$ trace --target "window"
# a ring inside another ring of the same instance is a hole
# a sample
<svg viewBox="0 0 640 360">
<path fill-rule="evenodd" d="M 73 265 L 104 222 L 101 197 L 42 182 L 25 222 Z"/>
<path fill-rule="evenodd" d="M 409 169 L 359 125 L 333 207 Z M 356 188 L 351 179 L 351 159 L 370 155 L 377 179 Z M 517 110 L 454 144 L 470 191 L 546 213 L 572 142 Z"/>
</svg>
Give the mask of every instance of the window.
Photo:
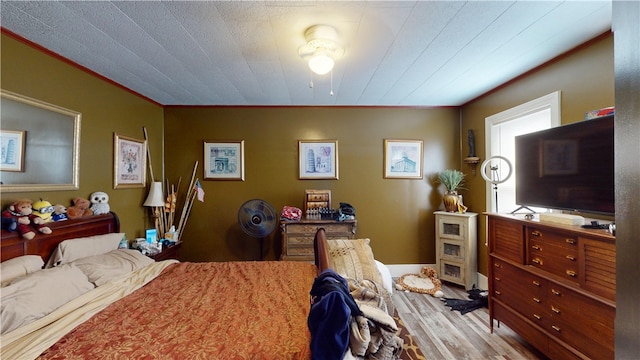
<svg viewBox="0 0 640 360">
<path fill-rule="evenodd" d="M 512 212 L 518 209 L 515 199 L 515 137 L 524 134 L 558 126 L 560 122 L 560 91 L 550 94 L 491 116 L 485 119 L 486 153 L 487 159 L 493 156 L 501 156 L 507 158 L 511 163 L 513 169 L 509 179 L 495 187 L 487 181 L 487 200 L 486 207 L 488 211 L 501 212 Z M 504 179 L 508 173 L 505 162 L 501 162 L 494 174 L 485 174 L 494 179 Z M 546 209 L 533 208 L 535 212 L 546 211 Z"/>
</svg>

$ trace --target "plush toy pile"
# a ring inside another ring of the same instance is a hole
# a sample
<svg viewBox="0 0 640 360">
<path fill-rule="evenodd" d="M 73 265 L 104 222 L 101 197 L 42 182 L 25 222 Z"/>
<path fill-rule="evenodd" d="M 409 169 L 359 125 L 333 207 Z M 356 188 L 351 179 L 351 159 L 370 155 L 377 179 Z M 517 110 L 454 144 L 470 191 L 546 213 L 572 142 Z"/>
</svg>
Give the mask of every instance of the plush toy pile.
<svg viewBox="0 0 640 360">
<path fill-rule="evenodd" d="M 15 201 L 2 212 L 2 229 L 8 231 L 17 231 L 21 237 L 30 240 L 34 238 L 37 233 L 48 234 L 52 233 L 51 228 L 45 224 L 48 223 L 96 215 L 106 214 L 110 212 L 110 207 L 108 203 L 110 197 L 104 192 L 93 192 L 90 199 L 91 200 L 80 197 L 75 197 L 72 201 L 72 205 L 68 207 L 61 204 L 52 205 L 49 201 L 43 199 L 33 202 L 28 199 L 21 199 Z"/>
<path fill-rule="evenodd" d="M 8 209 L 4 210 L 1 217 L 5 218 L 14 219 L 16 224 L 16 229 L 23 238 L 30 240 L 34 238 L 37 231 L 44 234 L 49 234 L 52 232 L 50 228 L 45 225 L 45 220 L 33 213 L 33 201 L 26 199 L 20 199 L 11 204 Z"/>
</svg>

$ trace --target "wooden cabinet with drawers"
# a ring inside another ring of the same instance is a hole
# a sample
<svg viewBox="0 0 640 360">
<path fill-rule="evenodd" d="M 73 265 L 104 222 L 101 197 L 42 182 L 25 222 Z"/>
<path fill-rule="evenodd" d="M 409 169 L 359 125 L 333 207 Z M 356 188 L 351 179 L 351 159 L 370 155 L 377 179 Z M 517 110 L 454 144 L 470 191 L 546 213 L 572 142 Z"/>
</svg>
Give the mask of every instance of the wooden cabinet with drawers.
<svg viewBox="0 0 640 360">
<path fill-rule="evenodd" d="M 280 223 L 282 239 L 282 249 L 281 260 L 288 260 L 314 262 L 314 250 L 313 243 L 315 234 L 319 228 L 324 228 L 328 239 L 351 239 L 355 238 L 357 224 L 357 220 L 347 220 L 343 221 L 327 220 L 315 218 L 304 217 L 298 221 L 292 221 L 282 220 Z"/>
<path fill-rule="evenodd" d="M 549 357 L 553 359 L 614 359 L 615 277 L 615 237 L 604 230 L 587 230 L 577 226 L 565 226 L 520 219 L 510 215 L 488 214 L 489 276 L 489 292 L 490 328 L 494 332 L 494 322 L 504 323 Z"/>
<path fill-rule="evenodd" d="M 462 213 L 457 213 L 441 211 L 435 211 L 436 233 L 436 268 L 440 279 L 462 285 L 468 290 L 477 284 L 477 214 L 472 212 Z"/>
</svg>

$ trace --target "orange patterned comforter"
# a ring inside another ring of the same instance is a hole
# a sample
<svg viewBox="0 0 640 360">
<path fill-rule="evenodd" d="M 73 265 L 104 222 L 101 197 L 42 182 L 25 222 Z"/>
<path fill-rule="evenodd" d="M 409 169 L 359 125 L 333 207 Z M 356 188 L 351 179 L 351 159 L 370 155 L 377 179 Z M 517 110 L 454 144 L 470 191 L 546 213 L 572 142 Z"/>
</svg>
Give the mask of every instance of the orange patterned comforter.
<svg viewBox="0 0 640 360">
<path fill-rule="evenodd" d="M 261 262 L 179 263 L 170 266 L 157 278 L 132 294 L 114 303 L 76 328 L 41 355 L 41 359 L 88 358 L 143 359 L 310 359 L 310 335 L 307 325 L 309 306 L 309 291 L 316 275 L 316 266 L 307 263 L 266 261 Z"/>
</svg>

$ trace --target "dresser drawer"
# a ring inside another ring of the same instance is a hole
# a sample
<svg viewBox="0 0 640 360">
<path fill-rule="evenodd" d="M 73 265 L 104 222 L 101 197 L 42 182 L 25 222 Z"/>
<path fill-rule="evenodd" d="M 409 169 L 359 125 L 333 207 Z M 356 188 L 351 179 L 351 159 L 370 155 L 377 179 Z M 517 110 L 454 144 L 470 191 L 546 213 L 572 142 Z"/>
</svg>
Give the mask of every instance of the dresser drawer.
<svg viewBox="0 0 640 360">
<path fill-rule="evenodd" d="M 298 224 L 288 224 L 286 231 L 289 234 L 307 234 L 313 237 L 319 228 L 324 228 L 327 235 L 339 233 L 345 237 L 352 237 L 353 235 L 352 231 L 353 225 L 349 223 L 327 224 L 308 224 L 300 223 Z"/>
<path fill-rule="evenodd" d="M 460 241 L 447 239 L 441 241 L 441 245 L 439 249 L 439 254 L 440 258 L 452 260 L 457 261 L 464 261 L 466 252 L 465 246 L 463 241 Z"/>
<path fill-rule="evenodd" d="M 549 319 L 547 300 L 545 299 L 546 291 L 546 281 L 506 263 L 496 262 L 494 265 L 493 277 L 492 282 L 493 286 L 491 296 L 504 302 L 535 323 L 541 324 Z"/>
<path fill-rule="evenodd" d="M 549 306 L 553 308 L 555 315 L 577 323 L 588 325 L 601 324 L 610 329 L 614 329 L 615 308 L 610 306 L 606 306 L 602 303 L 568 288 L 555 283 L 548 284 L 548 292 Z"/>
<path fill-rule="evenodd" d="M 535 347 L 543 351 L 547 350 L 549 343 L 549 339 L 547 335 L 541 331 L 539 327 L 533 325 L 529 322 L 525 320 L 519 315 L 511 310 L 507 305 L 500 303 L 495 303 L 493 307 L 493 312 L 494 318 L 505 323 L 510 329 L 519 334 L 529 343 Z"/>
<path fill-rule="evenodd" d="M 606 359 L 613 358 L 614 331 L 615 307 L 606 306 L 602 303 L 559 284 L 550 283 L 548 296 L 551 319 L 549 331 L 568 344 L 580 349 L 592 359 Z"/>
<path fill-rule="evenodd" d="M 286 245 L 289 246 L 302 246 L 300 245 L 306 246 L 313 247 L 314 236 L 306 236 L 302 235 L 292 234 L 293 235 L 288 235 L 286 238 Z"/>
<path fill-rule="evenodd" d="M 488 236 L 490 237 L 489 248 L 490 253 L 497 255 L 521 264 L 524 264 L 524 254 L 525 254 L 523 237 L 524 227 L 520 224 L 496 218 L 489 218 L 489 232 Z"/>
<path fill-rule="evenodd" d="M 286 251 L 286 255 L 291 256 L 314 256 L 314 249 L 312 246 L 300 247 L 290 246 L 292 247 L 288 247 Z"/>
<path fill-rule="evenodd" d="M 527 263 L 571 282 L 578 283 L 580 275 L 578 261 L 578 237 L 543 229 L 532 227 L 527 227 Z"/>
</svg>

